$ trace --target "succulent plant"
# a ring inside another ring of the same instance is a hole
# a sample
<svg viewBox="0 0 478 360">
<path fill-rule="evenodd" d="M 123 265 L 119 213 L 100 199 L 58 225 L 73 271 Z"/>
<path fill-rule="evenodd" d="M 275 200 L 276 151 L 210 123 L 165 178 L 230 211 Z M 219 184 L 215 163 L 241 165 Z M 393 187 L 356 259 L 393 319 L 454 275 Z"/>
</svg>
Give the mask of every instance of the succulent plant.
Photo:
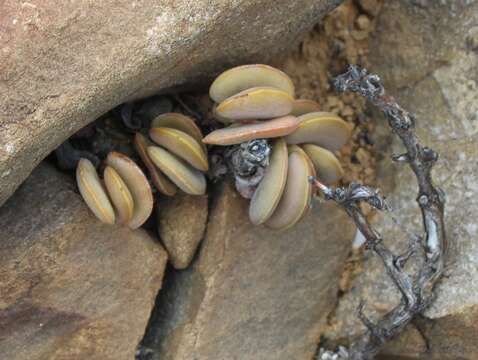
<svg viewBox="0 0 478 360">
<path fill-rule="evenodd" d="M 206 189 L 206 179 L 204 174 L 209 168 L 206 146 L 202 142 L 203 134 L 192 118 L 179 113 L 166 113 L 159 116 L 152 121 L 149 133 L 151 138 L 158 146 L 147 146 L 146 154 L 156 167 L 158 172 L 165 174 L 169 180 L 186 193 L 193 195 L 201 195 L 205 193 Z M 159 190 L 167 195 L 170 195 L 165 191 L 158 187 Z"/>
<path fill-rule="evenodd" d="M 110 224 L 118 223 L 126 225 L 133 229 L 140 227 L 149 217 L 153 208 L 153 198 L 151 188 L 146 177 L 140 168 L 129 157 L 117 152 L 110 152 L 106 159 L 106 166 L 104 172 L 104 181 L 101 181 L 94 166 L 88 159 L 84 158 L 80 159 L 76 172 L 77 183 L 81 194 L 88 206 L 97 217 L 103 222 Z"/>
<path fill-rule="evenodd" d="M 210 88 L 210 97 L 217 103 L 214 108 L 214 113 L 219 120 L 229 126 L 209 133 L 202 141 L 208 144 L 215 145 L 233 145 L 257 139 L 274 139 L 271 157 L 262 179 L 253 193 L 250 203 L 249 216 L 252 223 L 257 225 L 261 224 L 274 229 L 286 229 L 297 223 L 306 213 L 309 207 L 312 194 L 312 187 L 308 180 L 311 175 L 317 176 L 323 183 L 332 183 L 338 181 L 343 175 L 343 170 L 333 151 L 337 150 L 345 144 L 351 133 L 351 126 L 334 114 L 320 111 L 319 105 L 315 101 L 304 99 L 294 100 L 295 89 L 291 79 L 283 72 L 270 66 L 257 64 L 241 66 L 225 71 L 215 79 Z"/>
<path fill-rule="evenodd" d="M 134 145 L 137 152 L 148 170 L 152 183 L 163 195 L 174 196 L 178 188 L 188 194 L 197 195 L 205 194 L 206 188 L 206 180 L 203 172 L 208 170 L 207 150 L 202 141 L 203 136 L 200 130 L 192 119 L 182 114 L 176 113 L 166 113 L 156 117 L 152 122 L 149 134 L 154 143 L 138 131 L 135 135 Z M 152 190 L 144 173 L 133 161 L 125 155 L 117 152 L 111 152 L 105 160 L 104 181 L 100 179 L 93 164 L 87 159 L 83 158 L 79 161 L 77 169 L 77 181 L 80 192 L 92 212 L 103 222 L 110 224 L 124 224 L 132 228 L 136 228 L 142 225 L 148 218 L 152 212 L 153 202 Z"/>
<path fill-rule="evenodd" d="M 167 196 L 174 196 L 179 190 L 192 195 L 200 195 L 206 192 L 206 179 L 204 174 L 209 168 L 206 145 L 238 146 L 232 161 L 243 165 L 239 176 L 254 177 L 252 191 L 240 191 L 243 196 L 250 198 L 249 216 L 252 223 L 275 229 L 285 229 L 294 225 L 307 213 L 312 195 L 312 186 L 309 181 L 309 176 L 316 176 L 325 184 L 338 181 L 343 175 L 342 167 L 333 152 L 345 144 L 351 133 L 351 126 L 334 114 L 320 111 L 319 105 L 314 101 L 306 99 L 295 99 L 295 89 L 292 81 L 284 72 L 267 65 L 256 64 L 236 67 L 226 71 L 217 77 L 211 85 L 209 93 L 215 104 L 213 108 L 214 117 L 227 126 L 209 133 L 205 138 L 193 119 L 183 114 L 170 112 L 159 115 L 151 123 L 148 137 L 137 131 L 134 140 L 134 146 L 148 171 L 152 182 L 159 192 Z M 99 178 L 92 163 L 86 159 L 80 160 L 77 170 L 77 179 L 81 194 L 92 211 L 102 222 L 125 224 L 133 229 L 139 226 L 150 216 L 153 201 L 151 189 L 145 176 L 137 165 L 124 155 L 112 151 L 107 157 L 103 183 Z M 253 174 L 255 164 L 260 164 L 261 171 Z M 267 143 L 266 139 L 271 141 L 272 149 Z M 258 156 L 249 153 L 256 150 Z"/>
</svg>

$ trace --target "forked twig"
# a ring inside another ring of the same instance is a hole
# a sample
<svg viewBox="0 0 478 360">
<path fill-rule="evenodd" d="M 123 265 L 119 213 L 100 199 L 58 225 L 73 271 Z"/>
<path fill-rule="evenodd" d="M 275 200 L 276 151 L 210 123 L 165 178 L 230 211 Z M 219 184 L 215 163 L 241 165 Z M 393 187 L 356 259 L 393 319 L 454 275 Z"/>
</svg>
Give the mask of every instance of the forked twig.
<svg viewBox="0 0 478 360">
<path fill-rule="evenodd" d="M 318 360 L 335 359 L 347 359 L 358 360 L 373 359 L 384 344 L 399 334 L 412 319 L 426 309 L 432 301 L 434 287 L 443 273 L 447 246 L 444 224 L 444 193 L 432 183 L 431 170 L 439 156 L 432 148 L 421 145 L 413 130 L 416 121 L 414 115 L 400 107 L 392 96 L 387 95 L 379 77 L 355 65 L 351 65 L 346 73 L 338 76 L 333 83 L 339 92 L 350 91 L 357 93 L 364 97 L 384 113 L 392 132 L 399 137 L 406 150 L 404 154 L 392 157 L 394 161 L 408 164 L 415 175 L 418 185 L 417 202 L 421 211 L 425 233 L 425 237 L 421 240 L 424 250 L 425 258 L 417 273 L 412 276 L 408 275 L 403 269 L 406 262 L 417 250 L 416 237 L 411 238 L 409 248 L 405 254 L 395 255 L 384 245 L 381 234 L 374 229 L 358 206 L 360 202 L 365 201 L 378 210 L 387 210 L 387 205 L 378 192 L 368 187 L 353 182 L 348 188 L 331 189 L 312 177 L 311 182 L 324 193 L 326 199 L 334 201 L 346 211 L 366 239 L 365 245 L 380 257 L 391 279 L 401 294 L 401 301 L 396 307 L 375 323 L 366 317 L 363 312 L 364 303 L 358 308 L 358 316 L 367 328 L 366 333 L 352 343 L 348 349 L 341 347 L 335 351 L 321 349 Z"/>
</svg>

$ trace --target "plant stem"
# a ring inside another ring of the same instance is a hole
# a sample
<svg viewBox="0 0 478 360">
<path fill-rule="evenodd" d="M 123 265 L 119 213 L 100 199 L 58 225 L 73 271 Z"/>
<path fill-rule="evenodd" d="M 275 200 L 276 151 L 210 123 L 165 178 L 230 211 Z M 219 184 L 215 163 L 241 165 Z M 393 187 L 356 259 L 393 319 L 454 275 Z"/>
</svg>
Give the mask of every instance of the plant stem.
<svg viewBox="0 0 478 360">
<path fill-rule="evenodd" d="M 417 273 L 410 277 L 403 269 L 408 259 L 417 252 L 417 238 L 410 238 L 409 248 L 404 254 L 395 255 L 384 245 L 381 234 L 374 229 L 358 206 L 359 202 L 365 201 L 379 210 L 387 210 L 386 203 L 376 190 L 353 182 L 348 188 L 329 188 L 314 178 L 310 181 L 325 194 L 326 199 L 334 201 L 343 208 L 355 223 L 366 239 L 365 245 L 380 257 L 388 274 L 401 295 L 401 303 L 375 323 L 368 319 L 363 312 L 364 303 L 358 308 L 358 316 L 367 328 L 366 333 L 351 343 L 348 349 L 342 347 L 335 352 L 321 349 L 318 360 L 337 359 L 366 360 L 374 358 L 385 343 L 397 336 L 414 317 L 424 311 L 432 302 L 434 295 L 433 291 L 436 284 L 443 274 L 447 245 L 444 222 L 444 192 L 433 184 L 431 173 L 432 168 L 438 159 L 438 154 L 432 149 L 421 144 L 414 132 L 415 116 L 402 108 L 393 97 L 387 95 L 379 77 L 355 65 L 351 65 L 346 73 L 338 76 L 333 83 L 338 92 L 350 91 L 357 93 L 364 97 L 384 113 L 392 132 L 401 140 L 406 152 L 393 158 L 396 162 L 408 164 L 415 175 L 418 185 L 417 203 L 420 207 L 425 235 L 420 242 L 424 249 L 425 257 Z"/>
</svg>

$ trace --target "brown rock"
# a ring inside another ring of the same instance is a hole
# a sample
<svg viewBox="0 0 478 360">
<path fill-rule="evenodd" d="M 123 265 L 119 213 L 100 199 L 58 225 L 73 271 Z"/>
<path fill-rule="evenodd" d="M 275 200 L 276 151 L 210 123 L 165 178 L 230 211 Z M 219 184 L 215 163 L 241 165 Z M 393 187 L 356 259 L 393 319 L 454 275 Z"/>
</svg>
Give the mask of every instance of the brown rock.
<svg viewBox="0 0 478 360">
<path fill-rule="evenodd" d="M 390 358 L 391 355 L 399 354 L 407 359 L 414 359 L 425 360 L 430 359 L 437 360 L 478 359 L 478 347 L 476 344 L 476 338 L 477 330 L 476 319 L 478 319 L 478 306 L 474 306 L 466 309 L 461 313 L 457 313 L 439 318 L 432 321 L 427 319 L 416 320 L 417 326 L 409 326 L 401 336 L 387 345 L 384 350 L 384 359 Z"/>
<path fill-rule="evenodd" d="M 409 358 L 410 357 L 412 358 L 416 356 L 416 354 L 421 354 L 426 355 L 428 351 L 428 345 L 426 340 L 414 324 L 408 324 L 401 335 L 398 338 L 394 339 L 385 345 L 385 347 L 382 352 L 383 360 L 387 360 L 388 354 L 400 354 L 401 357 Z"/>
<path fill-rule="evenodd" d="M 60 7 L 57 0 L 31 0 L 27 2 L 4 0 L 0 9 L 0 26 L 2 34 L 0 41 L 0 140 L 0 206 L 41 160 L 68 137 L 90 122 L 122 102 L 150 95 L 166 89 L 209 79 L 226 68 L 237 64 L 275 60 L 305 31 L 309 29 L 327 12 L 337 4 L 337 0 L 276 0 L 242 1 L 237 0 L 119 1 L 62 2 Z"/>
<path fill-rule="evenodd" d="M 157 293 L 160 287 L 167 258 L 165 251 L 143 230 L 132 231 L 124 227 L 110 226 L 100 223 L 84 205 L 71 180 L 58 173 L 48 165 L 42 163 L 0 210 L 1 240 L 0 245 L 0 353 L 2 358 L 15 360 L 48 359 L 57 360 L 72 359 L 133 359 L 137 345 L 143 335 Z"/>
<path fill-rule="evenodd" d="M 198 246 L 203 237 L 206 226 L 208 210 L 208 200 L 207 195 L 199 196 L 194 196 L 178 192 L 174 197 L 162 197 L 158 204 L 158 232 L 161 239 L 168 252 L 171 263 L 177 269 L 184 269 L 189 265 L 195 254 Z"/>
<path fill-rule="evenodd" d="M 199 360 L 240 359 L 270 359 L 276 360 L 311 359 L 316 350 L 318 339 L 328 314 L 336 301 L 338 281 L 354 234 L 354 227 L 343 212 L 332 204 L 316 204 L 315 209 L 299 224 L 286 232 L 274 232 L 262 227 L 254 227 L 248 220 L 248 201 L 240 197 L 230 184 L 226 184 L 220 189 L 211 213 L 206 235 L 198 259 L 190 269 L 172 274 L 159 299 L 159 308 L 144 339 L 142 353 L 152 352 L 152 359 L 170 360 L 195 359 Z"/>
<path fill-rule="evenodd" d="M 478 188 L 476 180 L 478 173 L 477 122 L 478 104 L 478 54 L 469 50 L 468 34 L 473 29 L 468 25 L 478 22 L 478 3 L 455 3 L 439 4 L 430 0 L 425 8 L 415 6 L 408 2 L 385 2 L 383 10 L 379 17 L 371 54 L 372 69 L 383 77 L 391 95 L 396 96 L 403 107 L 417 114 L 417 132 L 423 142 L 439 152 L 440 158 L 434 170 L 434 180 L 446 193 L 446 223 L 449 245 L 446 275 L 438 285 L 436 300 L 424 315 L 424 319 L 415 323 L 421 335 L 407 331 L 394 344 L 384 349 L 386 356 L 404 356 L 415 359 L 478 359 L 478 344 L 475 339 L 478 331 L 478 249 L 476 241 L 478 209 Z M 325 335 L 335 341 L 356 335 L 364 330 L 355 317 L 351 315 L 360 299 L 367 299 L 367 312 L 373 319 L 391 309 L 399 301 L 399 294 L 392 286 L 379 260 L 372 255 L 363 265 L 364 273 L 354 281 L 351 291 L 341 298 L 332 329 Z M 393 207 L 399 223 L 409 231 L 420 234 L 422 230 L 421 217 L 416 205 L 416 181 L 407 167 L 392 165 L 390 155 L 404 150 L 395 142 L 391 143 L 390 138 L 379 136 L 376 142 L 384 158 L 378 170 L 381 188 Z M 398 253 L 406 248 L 407 237 L 403 230 L 386 217 L 377 219 L 377 224 L 389 245 Z M 420 336 L 426 339 L 426 351 L 414 345 Z M 378 120 L 378 133 L 388 132 Z"/>
</svg>

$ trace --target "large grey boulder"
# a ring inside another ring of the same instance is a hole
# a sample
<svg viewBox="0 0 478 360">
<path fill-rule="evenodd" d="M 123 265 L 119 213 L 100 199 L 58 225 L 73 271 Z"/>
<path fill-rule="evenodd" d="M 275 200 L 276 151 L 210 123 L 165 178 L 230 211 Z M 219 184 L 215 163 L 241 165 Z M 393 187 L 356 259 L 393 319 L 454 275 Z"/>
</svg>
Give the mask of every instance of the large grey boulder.
<svg viewBox="0 0 478 360">
<path fill-rule="evenodd" d="M 161 287 L 167 256 L 162 247 L 143 230 L 132 231 L 124 227 L 106 225 L 99 222 L 88 209 L 75 189 L 74 183 L 48 165 L 42 163 L 0 210 L 0 354 L 1 359 L 20 360 L 45 359 L 53 360 L 74 359 L 111 360 L 131 360 L 144 333 L 157 293 Z"/>
<path fill-rule="evenodd" d="M 146 96 L 171 88 L 205 81 L 232 64 L 273 61 L 280 56 L 325 14 L 341 1 L 335 0 L 225 0 L 131 1 L 127 0 L 78 2 L 49 0 L 22 2 L 15 0 L 4 0 L 0 6 L 0 164 L 0 206 L 42 159 L 68 137 L 93 120 L 122 102 Z"/>
</svg>

